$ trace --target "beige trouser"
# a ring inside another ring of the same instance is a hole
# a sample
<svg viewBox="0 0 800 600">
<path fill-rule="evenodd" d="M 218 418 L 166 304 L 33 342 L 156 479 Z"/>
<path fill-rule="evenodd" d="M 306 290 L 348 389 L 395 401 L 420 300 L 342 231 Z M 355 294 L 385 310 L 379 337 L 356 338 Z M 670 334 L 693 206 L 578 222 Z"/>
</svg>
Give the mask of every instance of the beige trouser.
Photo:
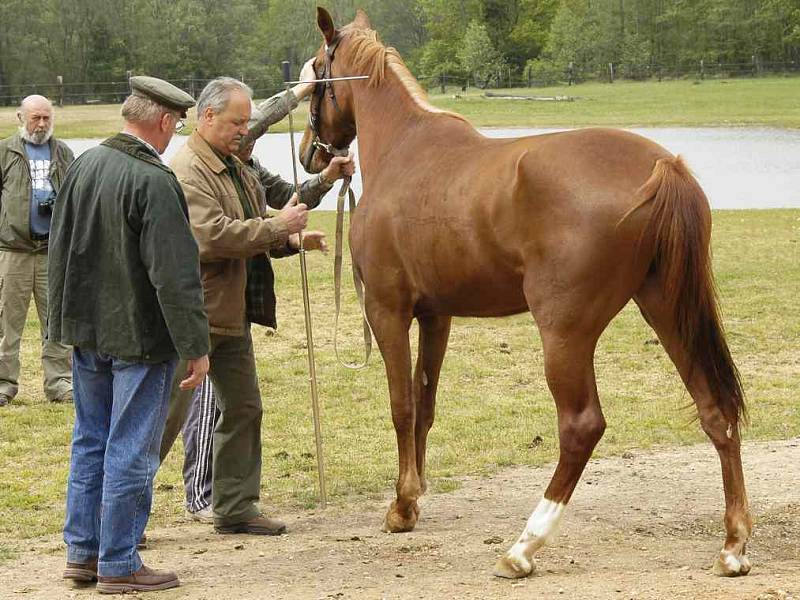
<svg viewBox="0 0 800 600">
<path fill-rule="evenodd" d="M 45 397 L 49 400 L 58 399 L 72 391 L 71 347 L 46 340 L 47 306 L 48 299 L 47 286 L 47 254 L 0 251 L 0 393 L 13 398 L 17 394 L 20 369 L 19 355 L 21 338 L 26 322 L 30 299 L 33 294 L 38 315 L 42 340 L 42 365 Z"/>
</svg>

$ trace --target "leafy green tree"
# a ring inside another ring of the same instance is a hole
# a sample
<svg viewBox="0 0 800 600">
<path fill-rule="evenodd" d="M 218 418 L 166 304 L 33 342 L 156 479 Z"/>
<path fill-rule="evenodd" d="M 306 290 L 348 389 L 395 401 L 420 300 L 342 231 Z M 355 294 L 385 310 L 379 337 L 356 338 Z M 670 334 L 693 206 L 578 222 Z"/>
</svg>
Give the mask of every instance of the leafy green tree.
<svg viewBox="0 0 800 600">
<path fill-rule="evenodd" d="M 500 47 L 508 61 L 519 66 L 524 64 L 529 59 L 539 57 L 542 53 L 549 39 L 550 27 L 559 5 L 559 0 L 521 0 L 520 10 L 516 21 L 506 37 L 507 43 Z"/>
<path fill-rule="evenodd" d="M 422 53 L 422 48 L 429 38 L 424 12 L 418 0 L 397 0 L 391 3 L 384 0 L 361 1 L 361 6 L 367 13 L 374 29 L 379 32 L 382 40 L 397 49 L 408 64 L 416 64 Z"/>
<path fill-rule="evenodd" d="M 423 16 L 428 35 L 428 40 L 421 50 L 419 62 L 416 66 L 421 75 L 434 75 L 447 72 L 460 71 L 457 53 L 467 29 L 468 23 L 472 20 L 481 20 L 482 8 L 481 0 L 417 0 Z"/>
<path fill-rule="evenodd" d="M 58 74 L 73 90 L 95 98 L 105 87 L 82 82 L 124 81 L 126 70 L 177 80 L 191 77 L 201 80 L 224 74 L 258 81 L 259 94 L 274 92 L 279 86 L 281 60 L 291 60 L 293 75 L 321 44 L 315 21 L 317 2 L 329 9 L 340 26 L 350 21 L 359 5 L 365 9 L 385 42 L 398 48 L 415 74 L 424 75 L 475 73 L 483 81 L 503 63 L 521 73 L 525 65 L 534 70 L 534 77 L 563 79 L 568 63 L 573 62 L 578 75 L 603 77 L 612 61 L 622 76 L 641 77 L 662 68 L 665 74 L 696 72 L 702 59 L 709 70 L 717 63 L 737 63 L 745 74 L 759 64 L 800 62 L 800 0 L 225 0 L 0 0 L 0 102 L 16 102 L 19 94 L 34 91 L 22 84 L 54 84 Z M 39 86 L 36 91 L 49 93 L 51 88 Z"/>
<path fill-rule="evenodd" d="M 465 33 L 462 44 L 456 53 L 464 70 L 472 75 L 475 81 L 484 87 L 488 82 L 493 74 L 505 67 L 505 61 L 490 39 L 485 25 L 473 20 L 469 24 Z"/>
</svg>

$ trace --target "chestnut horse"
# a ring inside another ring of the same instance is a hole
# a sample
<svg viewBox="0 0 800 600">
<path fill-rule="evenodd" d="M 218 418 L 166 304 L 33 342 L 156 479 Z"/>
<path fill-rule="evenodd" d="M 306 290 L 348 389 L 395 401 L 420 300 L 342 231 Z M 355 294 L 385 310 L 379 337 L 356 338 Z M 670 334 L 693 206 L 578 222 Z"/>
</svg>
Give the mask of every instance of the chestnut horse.
<svg viewBox="0 0 800 600">
<path fill-rule="evenodd" d="M 698 409 L 700 422 L 719 454 L 725 495 L 725 541 L 713 568 L 719 576 L 745 575 L 751 568 L 744 549 L 752 527 L 741 464 L 739 424 L 745 419 L 744 395 L 720 323 L 710 258 L 710 207 L 702 190 L 681 160 L 647 139 L 621 130 L 587 129 L 514 139 L 486 139 L 461 116 L 434 108 L 395 50 L 382 45 L 361 10 L 352 24 L 337 30 L 325 9 L 318 9 L 317 21 L 325 42 L 314 60 L 318 73 L 339 77 L 369 74 L 371 81 L 319 84 L 312 98 L 310 123 L 299 150 L 306 169 L 318 173 L 338 150 L 347 147 L 358 133 L 364 193 L 353 217 L 350 240 L 353 261 L 365 284 L 367 317 L 384 359 L 399 455 L 396 497 L 386 515 L 384 529 L 390 532 L 410 531 L 419 517 L 418 499 L 425 490 L 426 439 L 434 418 L 435 397 L 452 316 L 495 317 L 531 311 L 541 334 L 547 383 L 557 406 L 560 453 L 553 477 L 516 543 L 497 561 L 495 575 L 517 579 L 533 572 L 533 554 L 553 535 L 584 468 L 605 428 L 594 375 L 593 357 L 598 338 L 614 316 L 633 298 L 673 361 Z M 413 318 L 419 323 L 419 345 L 414 376 L 408 333 Z"/>
</svg>

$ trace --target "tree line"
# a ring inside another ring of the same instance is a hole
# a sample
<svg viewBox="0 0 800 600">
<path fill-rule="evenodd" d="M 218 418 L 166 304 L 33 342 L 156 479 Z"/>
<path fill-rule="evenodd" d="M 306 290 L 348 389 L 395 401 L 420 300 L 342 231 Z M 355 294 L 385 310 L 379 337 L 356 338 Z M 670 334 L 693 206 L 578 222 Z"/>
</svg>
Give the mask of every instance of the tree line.
<svg viewBox="0 0 800 600">
<path fill-rule="evenodd" d="M 53 83 L 58 76 L 71 83 L 124 81 L 127 73 L 149 74 L 172 80 L 203 80 L 223 74 L 280 85 L 280 61 L 291 60 L 296 75 L 300 64 L 320 46 L 315 24 L 315 5 L 325 6 L 341 24 L 350 21 L 357 7 L 364 8 L 384 41 L 400 50 L 412 71 L 420 77 L 461 76 L 484 84 L 501 75 L 555 80 L 570 76 L 602 76 L 610 64 L 618 64 L 623 76 L 653 76 L 656 70 L 679 73 L 697 68 L 697 64 L 793 64 L 800 61 L 800 0 L 224 0 L 1 0 L 0 5 L 0 91 L 34 83 Z"/>
</svg>

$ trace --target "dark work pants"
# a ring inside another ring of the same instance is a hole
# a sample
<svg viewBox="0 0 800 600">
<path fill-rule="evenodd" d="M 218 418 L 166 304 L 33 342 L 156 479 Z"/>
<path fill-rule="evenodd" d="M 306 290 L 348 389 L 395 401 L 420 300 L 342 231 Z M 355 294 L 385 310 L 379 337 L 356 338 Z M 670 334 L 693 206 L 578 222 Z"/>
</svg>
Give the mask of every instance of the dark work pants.
<svg viewBox="0 0 800 600">
<path fill-rule="evenodd" d="M 240 337 L 211 334 L 210 366 L 209 377 L 213 385 L 220 414 L 213 434 L 212 497 L 215 525 L 221 526 L 234 524 L 249 520 L 260 513 L 256 504 L 259 498 L 261 467 L 261 430 L 262 408 L 249 325 L 244 336 Z M 168 417 L 161 448 L 162 461 L 167 454 L 183 425 L 194 390 L 179 390 L 178 383 L 186 374 L 186 362 L 180 361 L 173 384 Z"/>
</svg>

